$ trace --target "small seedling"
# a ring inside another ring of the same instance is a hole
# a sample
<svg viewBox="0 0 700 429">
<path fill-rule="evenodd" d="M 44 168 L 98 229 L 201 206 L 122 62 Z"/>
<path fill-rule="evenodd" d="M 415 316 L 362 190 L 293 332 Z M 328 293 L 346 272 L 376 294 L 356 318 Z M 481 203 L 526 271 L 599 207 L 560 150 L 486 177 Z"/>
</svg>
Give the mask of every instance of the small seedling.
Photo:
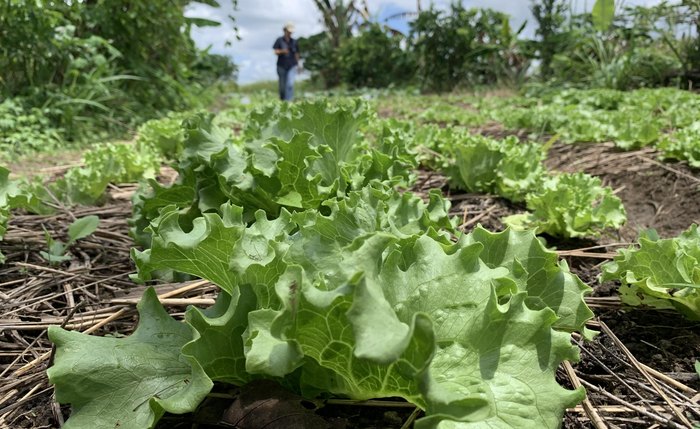
<svg viewBox="0 0 700 429">
<path fill-rule="evenodd" d="M 64 244 L 63 242 L 56 240 L 44 229 L 48 251 L 40 251 L 40 255 L 47 261 L 52 264 L 57 264 L 71 259 L 72 255 L 66 254 L 66 250 L 77 241 L 90 235 L 96 230 L 99 224 L 99 217 L 92 215 L 75 220 L 69 227 L 68 232 L 68 242 Z"/>
</svg>

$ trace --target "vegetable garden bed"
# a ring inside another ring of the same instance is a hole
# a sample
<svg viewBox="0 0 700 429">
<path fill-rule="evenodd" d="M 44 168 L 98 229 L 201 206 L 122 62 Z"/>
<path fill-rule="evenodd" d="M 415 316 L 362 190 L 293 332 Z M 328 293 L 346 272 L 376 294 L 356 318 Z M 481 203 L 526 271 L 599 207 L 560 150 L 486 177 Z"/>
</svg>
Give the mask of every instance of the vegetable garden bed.
<svg viewBox="0 0 700 429">
<path fill-rule="evenodd" d="M 544 164 L 551 170 L 571 172 L 583 171 L 601 178 L 604 185 L 610 185 L 626 207 L 628 223 L 617 232 L 608 232 L 596 239 L 547 239 L 576 274 L 595 290 L 585 300 L 598 316 L 586 325 L 601 334 L 588 341 L 575 331 L 571 337 L 581 351 L 581 361 L 561 364 L 556 373 L 557 382 L 570 389 L 584 385 L 588 399 L 565 412 L 563 427 L 690 427 L 700 421 L 700 384 L 694 365 L 700 353 L 700 322 L 687 321 L 675 312 L 626 308 L 620 303 L 615 282 L 597 283 L 602 263 L 613 258 L 616 250 L 635 242 L 639 228 L 655 227 L 663 238 L 676 236 L 700 220 L 699 175 L 683 164 L 660 163 L 650 148 L 621 153 L 605 143 L 586 145 L 554 144 Z M 52 215 L 16 215 L 10 218 L 9 228 L 0 246 L 7 259 L 0 273 L 1 314 L 0 319 L 0 426 L 34 428 L 59 426 L 69 416 L 69 407 L 57 403 L 45 372 L 56 355 L 45 333 L 49 325 L 59 325 L 69 330 L 120 337 L 134 332 L 137 322 L 136 304 L 147 288 L 133 283 L 128 276 L 136 271 L 128 255 L 133 244 L 127 220 L 133 211 L 128 199 L 136 189 L 134 185 L 110 186 L 108 202 L 101 206 L 58 210 Z M 397 398 L 359 402 L 335 398 L 305 400 L 267 381 L 254 380 L 242 390 L 218 383 L 196 414 L 166 415 L 159 424 L 163 427 L 206 427 L 407 428 L 424 415 L 414 406 Z M 469 233 L 479 224 L 492 231 L 502 230 L 504 217 L 524 212 L 524 206 L 495 195 L 455 190 L 439 172 L 419 171 L 412 191 L 427 200 L 430 189 L 441 189 L 452 204 L 450 214 L 457 216 L 458 229 Z M 159 283 L 155 290 L 169 313 L 179 320 L 188 304 L 206 308 L 215 302 L 218 288 L 206 280 Z M 94 234 L 73 243 L 71 263 L 53 267 L 37 256 L 44 249 L 46 234 L 63 239 L 75 219 L 97 214 L 101 222 Z"/>
</svg>

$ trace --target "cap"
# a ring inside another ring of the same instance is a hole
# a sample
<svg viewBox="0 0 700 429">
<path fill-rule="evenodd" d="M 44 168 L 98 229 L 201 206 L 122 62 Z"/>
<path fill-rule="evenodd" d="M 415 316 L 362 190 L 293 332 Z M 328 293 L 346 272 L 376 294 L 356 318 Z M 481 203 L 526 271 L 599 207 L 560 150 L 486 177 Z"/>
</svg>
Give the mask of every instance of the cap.
<svg viewBox="0 0 700 429">
<path fill-rule="evenodd" d="M 294 32 L 295 28 L 294 24 L 292 22 L 288 22 L 284 25 L 283 29 L 290 32 Z"/>
</svg>

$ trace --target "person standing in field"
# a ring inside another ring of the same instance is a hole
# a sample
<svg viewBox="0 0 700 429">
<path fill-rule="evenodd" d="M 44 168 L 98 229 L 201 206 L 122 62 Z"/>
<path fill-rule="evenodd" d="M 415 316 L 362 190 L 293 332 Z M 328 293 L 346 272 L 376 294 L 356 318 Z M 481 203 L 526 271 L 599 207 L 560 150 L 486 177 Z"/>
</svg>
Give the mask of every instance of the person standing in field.
<svg viewBox="0 0 700 429">
<path fill-rule="evenodd" d="M 278 37 L 273 46 L 274 53 L 277 55 L 277 72 L 279 79 L 279 94 L 281 100 L 292 101 L 294 93 L 294 81 L 299 63 L 300 58 L 297 40 L 291 37 L 294 31 L 294 25 L 288 22 L 283 28 L 284 36 Z"/>
</svg>

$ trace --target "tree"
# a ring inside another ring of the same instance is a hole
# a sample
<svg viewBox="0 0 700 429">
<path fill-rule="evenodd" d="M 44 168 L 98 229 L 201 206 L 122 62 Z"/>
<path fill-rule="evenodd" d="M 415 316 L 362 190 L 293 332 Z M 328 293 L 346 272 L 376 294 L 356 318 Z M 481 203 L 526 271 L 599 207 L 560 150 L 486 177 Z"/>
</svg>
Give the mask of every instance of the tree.
<svg viewBox="0 0 700 429">
<path fill-rule="evenodd" d="M 540 38 L 538 44 L 539 58 L 541 62 L 540 69 L 541 77 L 546 80 L 550 78 L 552 74 L 552 70 L 551 66 L 554 55 L 560 51 L 565 42 L 566 34 L 562 29 L 566 20 L 566 15 L 569 11 L 568 4 L 563 0 L 533 0 L 530 9 L 538 25 L 536 33 Z"/>
<path fill-rule="evenodd" d="M 422 11 L 411 24 L 411 51 L 415 56 L 421 86 L 425 89 L 436 91 L 449 91 L 462 85 L 491 84 L 505 80 L 512 80 L 523 73 L 527 66 L 527 61 L 517 41 L 517 35 L 521 30 L 513 32 L 510 26 L 508 15 L 491 9 L 466 8 L 459 3 L 453 3 L 448 11 L 440 10 L 431 5 L 429 9 Z"/>
<path fill-rule="evenodd" d="M 322 16 L 322 20 L 326 28 L 324 32 L 300 41 L 303 54 L 314 59 L 310 62 L 306 60 L 305 64 L 308 70 L 318 72 L 324 80 L 326 87 L 330 88 L 339 84 L 341 80 L 341 74 L 338 59 L 338 53 L 343 41 L 352 37 L 352 29 L 358 26 L 361 20 L 369 20 L 368 3 L 364 0 L 359 8 L 354 0 L 347 1 L 341 0 L 313 0 Z"/>
<path fill-rule="evenodd" d="M 345 41 L 338 50 L 341 61 L 340 71 L 343 82 L 353 87 L 372 87 L 379 88 L 402 84 L 413 78 L 415 71 L 415 66 L 412 61 L 413 57 L 403 50 L 401 46 L 405 38 L 402 34 L 376 23 L 371 23 L 363 27 L 361 33 L 354 37 Z"/>
</svg>

